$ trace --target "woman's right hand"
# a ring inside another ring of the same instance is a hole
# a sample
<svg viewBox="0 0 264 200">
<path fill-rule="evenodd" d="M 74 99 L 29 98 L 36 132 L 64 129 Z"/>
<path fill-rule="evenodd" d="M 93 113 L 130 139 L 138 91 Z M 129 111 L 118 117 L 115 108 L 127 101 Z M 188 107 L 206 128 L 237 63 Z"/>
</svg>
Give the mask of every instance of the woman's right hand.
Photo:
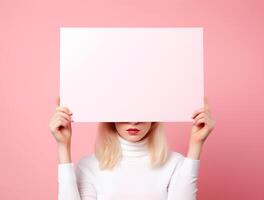
<svg viewBox="0 0 264 200">
<path fill-rule="evenodd" d="M 71 126 L 71 122 L 73 122 L 72 117 L 71 119 L 72 114 L 70 110 L 66 107 L 61 107 L 60 104 L 60 97 L 57 98 L 57 99 L 55 112 L 51 118 L 49 122 L 49 128 L 52 134 L 55 138 L 58 144 L 63 145 L 70 145 L 71 141 L 72 130 Z"/>
</svg>

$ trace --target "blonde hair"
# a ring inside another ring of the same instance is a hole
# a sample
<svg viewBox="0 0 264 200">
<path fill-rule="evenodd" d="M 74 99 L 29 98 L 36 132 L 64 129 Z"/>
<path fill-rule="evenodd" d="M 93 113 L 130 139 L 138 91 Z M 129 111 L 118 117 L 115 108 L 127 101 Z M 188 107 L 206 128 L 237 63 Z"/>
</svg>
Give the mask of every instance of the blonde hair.
<svg viewBox="0 0 264 200">
<path fill-rule="evenodd" d="M 97 135 L 95 145 L 95 155 L 99 162 L 99 166 L 101 170 L 108 169 L 113 169 L 117 164 L 120 160 L 122 152 L 121 151 L 121 146 L 118 139 L 117 131 L 113 122 L 100 122 L 97 129 Z M 161 166 L 166 162 L 170 151 L 167 142 L 164 132 L 164 127 L 162 122 L 152 122 L 150 129 L 146 135 L 147 139 L 147 147 L 150 157 L 150 166 L 153 168 Z"/>
</svg>

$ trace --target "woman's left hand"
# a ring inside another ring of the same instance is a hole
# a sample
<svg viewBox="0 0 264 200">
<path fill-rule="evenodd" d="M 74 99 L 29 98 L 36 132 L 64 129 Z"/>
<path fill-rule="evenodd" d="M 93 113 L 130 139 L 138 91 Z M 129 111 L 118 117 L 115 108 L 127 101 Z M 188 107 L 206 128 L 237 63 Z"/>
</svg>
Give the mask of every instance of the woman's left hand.
<svg viewBox="0 0 264 200">
<path fill-rule="evenodd" d="M 197 110 L 193 113 L 192 118 L 194 119 L 191 131 L 190 143 L 193 144 L 203 144 L 206 139 L 210 133 L 214 128 L 216 123 L 214 119 L 212 118 L 211 113 L 209 106 L 207 97 L 204 97 L 204 107 Z"/>
</svg>

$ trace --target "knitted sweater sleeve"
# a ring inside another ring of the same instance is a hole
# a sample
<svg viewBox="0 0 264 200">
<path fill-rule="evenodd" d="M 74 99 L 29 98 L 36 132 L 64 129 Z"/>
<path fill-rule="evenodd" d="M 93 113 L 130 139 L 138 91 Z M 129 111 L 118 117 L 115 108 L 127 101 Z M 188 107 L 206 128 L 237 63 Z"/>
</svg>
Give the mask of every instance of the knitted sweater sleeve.
<svg viewBox="0 0 264 200">
<path fill-rule="evenodd" d="M 58 165 L 58 200 L 96 200 L 96 192 L 94 186 L 92 182 L 92 177 L 89 177 L 89 175 L 93 175 L 88 171 L 83 169 L 79 162 L 75 169 L 75 167 L 74 163 L 64 163 Z"/>
<path fill-rule="evenodd" d="M 186 157 L 180 154 L 180 159 L 176 166 L 171 178 L 168 188 L 168 196 L 167 200 L 196 200 L 197 191 L 198 191 L 197 185 L 198 173 L 199 170 L 200 160 L 197 160 Z"/>
</svg>

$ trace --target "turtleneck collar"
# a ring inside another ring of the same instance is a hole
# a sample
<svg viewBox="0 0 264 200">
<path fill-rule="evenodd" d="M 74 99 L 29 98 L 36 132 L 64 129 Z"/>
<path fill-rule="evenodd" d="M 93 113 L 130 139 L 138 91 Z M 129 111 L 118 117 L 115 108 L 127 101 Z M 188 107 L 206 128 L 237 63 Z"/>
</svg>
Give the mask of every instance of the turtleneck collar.
<svg viewBox="0 0 264 200">
<path fill-rule="evenodd" d="M 148 142 L 147 140 L 148 138 L 147 137 L 142 140 L 135 142 L 131 142 L 123 138 L 118 134 L 117 133 L 120 144 L 122 152 L 122 155 L 125 157 L 137 157 L 144 156 L 148 155 L 147 142 Z"/>
</svg>

